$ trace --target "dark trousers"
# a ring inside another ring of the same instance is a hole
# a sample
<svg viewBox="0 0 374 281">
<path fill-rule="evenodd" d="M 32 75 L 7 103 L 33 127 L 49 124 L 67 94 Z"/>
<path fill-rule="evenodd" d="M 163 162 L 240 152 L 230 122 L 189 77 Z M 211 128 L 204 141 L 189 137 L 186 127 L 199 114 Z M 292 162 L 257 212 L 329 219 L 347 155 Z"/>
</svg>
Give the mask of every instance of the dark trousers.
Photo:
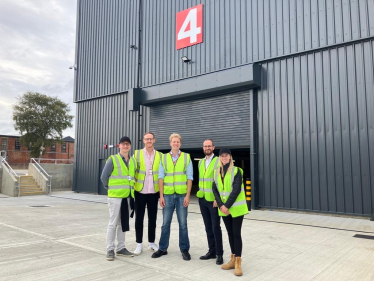
<svg viewBox="0 0 374 281">
<path fill-rule="evenodd" d="M 232 254 L 235 254 L 236 257 L 241 257 L 242 251 L 242 241 L 241 232 L 242 224 L 244 216 L 241 216 L 233 218 L 230 214 L 229 216 L 224 216 L 222 217 L 225 224 L 226 229 L 227 229 L 231 251 Z"/>
<path fill-rule="evenodd" d="M 209 252 L 218 255 L 223 255 L 223 251 L 222 234 L 220 223 L 220 217 L 218 214 L 218 208 L 213 208 L 213 202 L 206 201 L 205 198 L 199 198 L 199 203 L 201 214 L 202 214 L 208 241 Z"/>
<path fill-rule="evenodd" d="M 155 241 L 156 225 L 158 206 L 159 193 L 151 194 L 143 194 L 139 192 L 135 191 L 135 212 L 136 216 L 135 219 L 136 243 L 142 243 L 143 237 L 144 220 L 145 210 L 147 206 L 148 222 L 148 242 L 154 243 Z"/>
</svg>

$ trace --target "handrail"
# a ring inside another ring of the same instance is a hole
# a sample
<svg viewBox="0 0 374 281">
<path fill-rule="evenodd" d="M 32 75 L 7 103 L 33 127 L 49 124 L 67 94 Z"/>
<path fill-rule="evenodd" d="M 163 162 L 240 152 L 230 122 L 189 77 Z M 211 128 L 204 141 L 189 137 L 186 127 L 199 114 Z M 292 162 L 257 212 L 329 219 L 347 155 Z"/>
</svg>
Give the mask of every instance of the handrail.
<svg viewBox="0 0 374 281">
<path fill-rule="evenodd" d="M 17 174 L 11 167 L 7 161 L 1 156 L 0 157 L 0 164 L 4 163 L 5 167 L 7 168 L 9 173 L 11 173 L 12 176 L 16 179 L 17 183 L 17 187 L 16 187 L 18 190 L 18 197 L 20 197 L 20 176 L 18 175 Z"/>
<path fill-rule="evenodd" d="M 51 190 L 52 180 L 52 176 L 50 175 L 43 169 L 35 158 L 31 158 L 29 162 L 33 164 L 34 161 L 34 165 L 35 163 L 40 174 L 41 173 L 43 172 L 46 177 L 49 178 L 49 195 L 51 195 Z"/>
<path fill-rule="evenodd" d="M 39 161 L 37 162 L 40 163 L 40 161 L 54 161 L 54 164 L 57 164 L 58 161 L 62 161 L 61 162 L 65 161 L 70 162 L 74 162 L 74 159 L 58 159 L 42 158 L 31 158 L 30 161 L 30 163 L 32 163 L 32 159 Z"/>
</svg>

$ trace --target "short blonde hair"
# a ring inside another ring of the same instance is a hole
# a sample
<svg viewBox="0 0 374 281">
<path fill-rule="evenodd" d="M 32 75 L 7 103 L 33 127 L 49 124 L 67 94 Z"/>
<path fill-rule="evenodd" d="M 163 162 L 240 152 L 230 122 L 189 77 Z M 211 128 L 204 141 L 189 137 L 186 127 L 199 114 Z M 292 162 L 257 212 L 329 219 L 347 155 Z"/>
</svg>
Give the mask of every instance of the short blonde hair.
<svg viewBox="0 0 374 281">
<path fill-rule="evenodd" d="M 176 137 L 180 139 L 180 142 L 182 142 L 182 140 L 181 136 L 177 133 L 172 133 L 169 138 L 170 143 L 174 137 L 175 139 Z"/>
</svg>

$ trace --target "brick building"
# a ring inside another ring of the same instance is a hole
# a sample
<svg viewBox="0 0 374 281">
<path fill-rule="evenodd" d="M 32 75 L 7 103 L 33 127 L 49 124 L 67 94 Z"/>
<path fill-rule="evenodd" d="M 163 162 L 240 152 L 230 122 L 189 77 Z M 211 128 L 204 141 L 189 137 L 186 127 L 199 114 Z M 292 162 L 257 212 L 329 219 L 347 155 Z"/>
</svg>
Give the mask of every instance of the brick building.
<svg viewBox="0 0 374 281">
<path fill-rule="evenodd" d="M 14 168 L 27 168 L 27 166 L 30 161 L 30 150 L 22 144 L 21 145 L 20 136 L 12 135 L 0 135 L 0 150 L 3 156 L 5 151 L 7 162 Z M 55 145 L 47 147 L 45 152 L 42 157 L 44 159 L 74 159 L 74 139 L 69 136 L 62 139 L 62 143 L 56 142 Z"/>
</svg>

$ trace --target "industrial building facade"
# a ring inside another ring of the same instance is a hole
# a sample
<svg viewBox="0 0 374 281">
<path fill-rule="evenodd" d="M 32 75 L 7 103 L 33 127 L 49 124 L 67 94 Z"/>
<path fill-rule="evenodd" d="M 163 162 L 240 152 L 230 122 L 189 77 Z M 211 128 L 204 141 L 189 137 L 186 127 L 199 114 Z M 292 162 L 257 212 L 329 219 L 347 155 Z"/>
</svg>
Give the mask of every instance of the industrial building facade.
<svg viewBox="0 0 374 281">
<path fill-rule="evenodd" d="M 121 136 L 128 135 L 133 141 L 132 150 L 142 147 L 143 132 L 152 131 L 156 136 L 156 149 L 166 152 L 169 148 L 168 136 L 175 131 L 182 135 L 182 150 L 190 153 L 193 159 L 203 157 L 202 143 L 205 138 L 212 138 L 217 148 L 228 147 L 232 150 L 236 165 L 243 167 L 245 176 L 252 181 L 252 207 L 309 211 L 370 216 L 374 206 L 374 0 L 178 0 L 112 0 L 106 1 L 78 0 L 74 99 L 77 105 L 74 180 L 74 190 L 78 192 L 105 193 L 99 179 L 107 156 L 117 152 L 116 145 Z M 180 32 L 176 27 L 177 13 L 199 6 L 202 22 L 191 20 L 183 26 L 186 37 L 193 28 L 202 36 L 202 42 L 177 49 Z"/>
</svg>

